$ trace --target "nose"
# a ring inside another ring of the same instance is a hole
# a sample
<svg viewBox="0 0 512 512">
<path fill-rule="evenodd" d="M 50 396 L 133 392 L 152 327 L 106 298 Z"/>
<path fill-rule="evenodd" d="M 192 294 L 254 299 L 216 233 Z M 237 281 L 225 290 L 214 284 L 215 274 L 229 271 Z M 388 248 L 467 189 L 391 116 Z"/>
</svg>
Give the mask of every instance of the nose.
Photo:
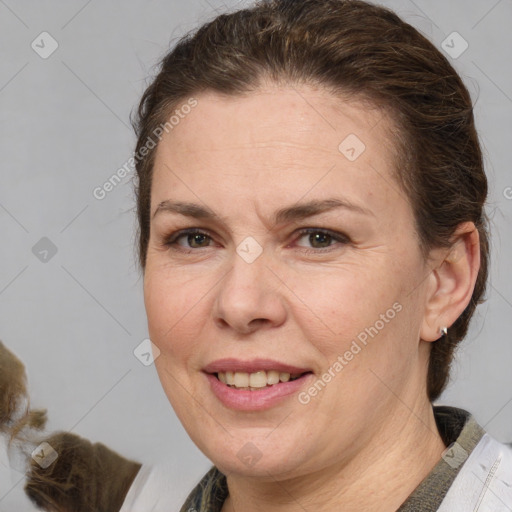
<svg viewBox="0 0 512 512">
<path fill-rule="evenodd" d="M 285 298 L 282 294 L 283 288 L 286 289 L 273 268 L 269 268 L 267 259 L 262 253 L 255 261 L 247 262 L 235 252 L 232 267 L 219 284 L 213 308 L 213 313 L 216 324 L 222 329 L 230 329 L 240 334 L 249 334 L 258 329 L 277 327 L 286 321 L 286 315 Z"/>
</svg>

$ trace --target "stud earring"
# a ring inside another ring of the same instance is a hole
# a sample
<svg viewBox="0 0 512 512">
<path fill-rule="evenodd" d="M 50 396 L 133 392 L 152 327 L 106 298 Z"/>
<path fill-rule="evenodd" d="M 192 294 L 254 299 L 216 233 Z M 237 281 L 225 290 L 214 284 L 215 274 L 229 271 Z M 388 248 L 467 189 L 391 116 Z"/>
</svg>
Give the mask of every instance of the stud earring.
<svg viewBox="0 0 512 512">
<path fill-rule="evenodd" d="M 447 335 L 447 327 L 443 327 L 441 328 L 440 329 L 440 333 L 444 334 L 442 335 Z"/>
</svg>

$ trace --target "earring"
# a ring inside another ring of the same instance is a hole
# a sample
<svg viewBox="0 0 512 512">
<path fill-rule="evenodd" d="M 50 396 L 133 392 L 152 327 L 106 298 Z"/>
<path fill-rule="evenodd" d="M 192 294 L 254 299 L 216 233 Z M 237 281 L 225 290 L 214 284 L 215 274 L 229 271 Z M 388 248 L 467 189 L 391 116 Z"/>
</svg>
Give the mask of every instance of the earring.
<svg viewBox="0 0 512 512">
<path fill-rule="evenodd" d="M 440 333 L 444 334 L 442 335 L 447 335 L 447 327 L 443 327 L 441 328 L 440 329 Z"/>
</svg>

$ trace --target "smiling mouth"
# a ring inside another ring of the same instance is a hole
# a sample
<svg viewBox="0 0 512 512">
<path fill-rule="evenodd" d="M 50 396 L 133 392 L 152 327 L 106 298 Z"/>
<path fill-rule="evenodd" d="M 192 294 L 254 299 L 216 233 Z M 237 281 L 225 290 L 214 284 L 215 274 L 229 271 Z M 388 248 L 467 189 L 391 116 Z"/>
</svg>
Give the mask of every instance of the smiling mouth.
<svg viewBox="0 0 512 512">
<path fill-rule="evenodd" d="M 293 381 L 311 373 L 310 371 L 302 373 L 292 374 L 275 370 L 261 370 L 253 373 L 233 371 L 219 372 L 214 374 L 217 379 L 231 388 L 242 390 L 256 391 L 290 381 Z"/>
</svg>

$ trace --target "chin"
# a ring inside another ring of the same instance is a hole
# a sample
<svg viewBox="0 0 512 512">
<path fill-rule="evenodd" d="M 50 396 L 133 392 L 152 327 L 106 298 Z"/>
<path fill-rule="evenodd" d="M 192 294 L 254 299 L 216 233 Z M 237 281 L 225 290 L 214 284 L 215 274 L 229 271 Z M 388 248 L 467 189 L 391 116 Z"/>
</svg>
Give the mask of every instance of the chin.
<svg viewBox="0 0 512 512">
<path fill-rule="evenodd" d="M 304 453 L 303 442 L 296 438 L 288 436 L 284 439 L 276 436 L 273 440 L 268 428 L 265 435 L 255 436 L 248 430 L 245 436 L 241 433 L 232 437 L 224 431 L 222 439 L 212 443 L 212 437 L 196 444 L 199 448 L 214 464 L 224 474 L 234 473 L 240 475 L 270 479 L 279 475 L 283 477 L 296 476 L 299 468 L 306 471 L 304 467 Z"/>
</svg>

